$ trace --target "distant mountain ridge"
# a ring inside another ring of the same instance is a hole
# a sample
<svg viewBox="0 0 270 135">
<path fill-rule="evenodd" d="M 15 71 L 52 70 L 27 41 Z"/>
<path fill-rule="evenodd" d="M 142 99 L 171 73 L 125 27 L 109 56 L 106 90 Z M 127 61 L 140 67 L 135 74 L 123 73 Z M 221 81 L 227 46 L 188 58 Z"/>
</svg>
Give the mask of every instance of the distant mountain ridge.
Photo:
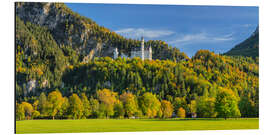
<svg viewBox="0 0 270 135">
<path fill-rule="evenodd" d="M 259 55 L 259 27 L 256 28 L 256 29 L 249 38 L 237 45 L 229 51 L 225 53 L 225 55 L 234 56 L 241 56 L 258 57 Z"/>
</svg>

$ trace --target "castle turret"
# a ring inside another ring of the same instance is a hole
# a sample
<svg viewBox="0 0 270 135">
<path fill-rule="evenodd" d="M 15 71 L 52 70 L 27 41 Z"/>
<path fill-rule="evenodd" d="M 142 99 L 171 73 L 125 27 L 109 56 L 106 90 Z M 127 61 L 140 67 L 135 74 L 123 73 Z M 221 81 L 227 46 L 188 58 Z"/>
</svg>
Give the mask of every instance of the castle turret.
<svg viewBox="0 0 270 135">
<path fill-rule="evenodd" d="M 119 53 L 117 48 L 115 48 L 113 53 L 114 55 L 114 59 L 117 59 L 118 57 L 118 55 Z"/>
<path fill-rule="evenodd" d="M 144 38 L 142 36 L 141 41 L 141 59 L 144 60 Z"/>
<path fill-rule="evenodd" d="M 149 60 L 152 60 L 152 49 L 150 44 L 149 51 Z"/>
</svg>

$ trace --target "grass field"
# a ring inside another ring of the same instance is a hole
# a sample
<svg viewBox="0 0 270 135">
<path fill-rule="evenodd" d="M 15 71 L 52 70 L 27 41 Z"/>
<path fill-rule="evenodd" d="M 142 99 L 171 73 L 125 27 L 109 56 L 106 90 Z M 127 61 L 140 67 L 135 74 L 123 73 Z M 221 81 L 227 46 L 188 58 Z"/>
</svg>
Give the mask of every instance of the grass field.
<svg viewBox="0 0 270 135">
<path fill-rule="evenodd" d="M 16 133 L 64 133 L 87 132 L 119 132 L 142 131 L 170 131 L 193 130 L 219 130 L 242 129 L 259 129 L 259 118 L 252 118 L 250 119 L 226 119 L 228 120 L 220 119 L 168 119 L 164 120 L 156 119 L 95 119 L 73 120 L 34 120 L 16 121 Z"/>
</svg>

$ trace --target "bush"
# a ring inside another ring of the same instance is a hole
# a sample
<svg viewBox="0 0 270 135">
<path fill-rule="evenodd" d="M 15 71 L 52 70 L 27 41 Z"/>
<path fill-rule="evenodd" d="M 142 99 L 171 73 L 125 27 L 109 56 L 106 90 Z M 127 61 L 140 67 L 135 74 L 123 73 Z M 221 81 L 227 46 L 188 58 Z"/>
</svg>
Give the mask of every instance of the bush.
<svg viewBox="0 0 270 135">
<path fill-rule="evenodd" d="M 179 118 L 185 118 L 186 116 L 186 112 L 181 106 L 178 110 L 177 115 Z"/>
</svg>

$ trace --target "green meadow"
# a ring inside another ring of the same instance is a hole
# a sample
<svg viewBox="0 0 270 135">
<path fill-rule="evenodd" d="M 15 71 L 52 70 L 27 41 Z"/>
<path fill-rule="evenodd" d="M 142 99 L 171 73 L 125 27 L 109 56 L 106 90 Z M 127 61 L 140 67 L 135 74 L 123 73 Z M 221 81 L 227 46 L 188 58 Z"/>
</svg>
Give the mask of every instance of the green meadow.
<svg viewBox="0 0 270 135">
<path fill-rule="evenodd" d="M 144 131 L 172 131 L 195 130 L 225 130 L 248 129 L 259 129 L 259 118 L 239 118 L 237 119 L 226 119 L 228 120 L 220 119 L 92 119 L 70 120 L 32 120 L 16 121 L 16 133 L 20 134 L 27 133 L 68 133 L 89 132 L 121 132 Z"/>
</svg>

